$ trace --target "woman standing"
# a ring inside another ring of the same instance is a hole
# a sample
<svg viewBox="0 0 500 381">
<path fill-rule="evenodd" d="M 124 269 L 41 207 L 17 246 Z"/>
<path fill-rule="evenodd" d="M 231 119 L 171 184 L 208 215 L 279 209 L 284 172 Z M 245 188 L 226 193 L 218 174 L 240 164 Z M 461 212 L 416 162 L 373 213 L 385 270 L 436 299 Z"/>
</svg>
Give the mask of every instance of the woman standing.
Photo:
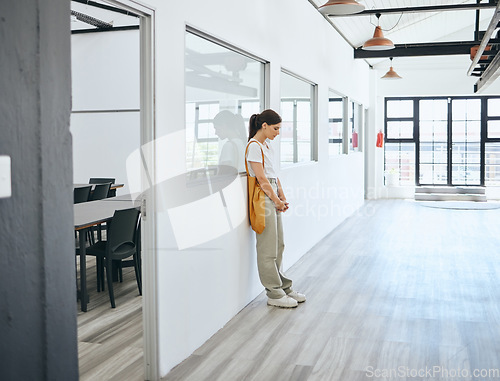
<svg viewBox="0 0 500 381">
<path fill-rule="evenodd" d="M 282 119 L 275 111 L 268 109 L 259 114 L 252 115 L 249 122 L 249 141 L 247 145 L 246 156 L 250 176 L 255 177 L 266 195 L 265 200 L 266 215 L 265 220 L 265 229 L 261 234 L 257 234 L 257 261 L 260 280 L 266 291 L 268 298 L 267 304 L 269 305 L 287 308 L 296 307 L 298 303 L 306 300 L 305 295 L 292 290 L 292 281 L 281 272 L 282 256 L 284 249 L 283 231 L 281 213 L 288 209 L 288 204 L 281 185 L 274 168 L 274 152 L 267 140 L 274 140 L 279 134 Z"/>
</svg>

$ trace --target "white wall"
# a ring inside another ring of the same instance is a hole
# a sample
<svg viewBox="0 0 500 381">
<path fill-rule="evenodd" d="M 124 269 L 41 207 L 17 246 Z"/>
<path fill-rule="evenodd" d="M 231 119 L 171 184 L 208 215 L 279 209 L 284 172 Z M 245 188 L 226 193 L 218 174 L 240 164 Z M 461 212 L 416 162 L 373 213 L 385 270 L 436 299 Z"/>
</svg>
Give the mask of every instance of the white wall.
<svg viewBox="0 0 500 381">
<path fill-rule="evenodd" d="M 269 62 L 268 106 L 276 110 L 280 109 L 280 72 L 284 68 L 318 85 L 318 161 L 282 168 L 281 179 L 291 207 L 284 216 L 285 244 L 284 269 L 288 269 L 321 239 L 363 204 L 364 158 L 361 152 L 333 157 L 328 156 L 328 96 L 330 88 L 369 107 L 369 67 L 362 61 L 354 61 L 352 49 L 308 1 L 262 0 L 247 2 L 230 0 L 177 2 L 175 6 L 162 0 L 145 0 L 155 11 L 156 138 L 154 143 L 156 152 L 157 240 L 154 254 L 158 255 L 158 309 L 160 374 L 164 375 L 201 345 L 262 291 L 256 267 L 255 235 L 248 225 L 246 207 L 246 176 L 239 176 L 220 192 L 186 203 L 182 187 L 171 186 L 174 181 L 181 181 L 186 170 L 185 153 L 185 110 L 184 56 L 186 24 Z M 139 108 L 138 32 L 132 31 L 73 36 L 73 111 Z M 116 113 L 74 113 L 72 119 L 75 182 L 86 182 L 90 176 L 116 177 L 119 183 L 126 172 L 126 167 L 139 168 L 129 158 L 138 158 L 139 113 Z M 112 151 L 112 160 L 101 161 L 107 150 Z M 298 281 L 295 288 L 304 290 Z"/>
<path fill-rule="evenodd" d="M 116 183 L 126 184 L 123 188 L 118 189 L 117 194 L 130 192 L 128 176 L 134 179 L 139 178 L 140 174 L 138 170 L 127 173 L 125 164 L 130 154 L 140 146 L 139 79 L 139 30 L 72 35 L 72 111 L 70 129 L 73 139 L 73 177 L 75 183 L 87 183 L 90 177 L 107 177 L 116 178 Z M 99 112 L 106 109 L 110 112 Z"/>
<path fill-rule="evenodd" d="M 283 267 L 288 268 L 329 232 L 363 203 L 363 157 L 361 153 L 329 159 L 327 152 L 327 110 L 328 88 L 334 89 L 368 106 L 369 101 L 368 72 L 366 63 L 353 60 L 352 50 L 317 11 L 306 1 L 260 1 L 246 2 L 230 0 L 177 2 L 175 7 L 165 2 L 148 0 L 156 9 L 156 85 L 157 183 L 185 172 L 184 101 L 184 37 L 187 24 L 270 62 L 269 107 L 280 110 L 280 71 L 282 67 L 318 84 L 319 104 L 319 162 L 285 168 L 280 175 L 291 205 L 284 219 L 286 249 Z M 159 312 L 160 374 L 164 375 L 175 365 L 188 356 L 263 290 L 259 282 L 256 267 L 255 238 L 246 221 L 246 178 L 240 176 L 225 195 L 226 200 L 232 200 L 227 209 L 228 218 L 238 222 L 227 232 L 221 225 L 227 226 L 218 194 L 208 200 L 200 200 L 195 207 L 185 206 L 185 222 L 183 226 L 173 210 L 160 206 L 157 215 L 157 252 L 159 256 Z M 180 250 L 177 245 L 180 232 L 187 235 L 191 226 L 194 232 L 201 221 L 208 221 L 205 234 L 214 235 L 214 239 Z M 160 205 L 170 205 L 183 196 L 173 191 L 165 194 L 161 186 L 156 189 Z M 314 192 L 325 189 L 331 193 L 326 196 Z M 296 286 L 301 289 L 300 281 Z"/>
</svg>

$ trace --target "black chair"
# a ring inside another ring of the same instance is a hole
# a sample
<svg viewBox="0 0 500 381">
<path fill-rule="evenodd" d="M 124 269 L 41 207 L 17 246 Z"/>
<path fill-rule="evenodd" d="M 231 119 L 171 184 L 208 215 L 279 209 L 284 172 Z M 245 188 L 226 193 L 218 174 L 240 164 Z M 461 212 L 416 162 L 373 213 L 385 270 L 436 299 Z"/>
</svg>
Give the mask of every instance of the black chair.
<svg viewBox="0 0 500 381">
<path fill-rule="evenodd" d="M 140 295 L 142 295 L 141 278 L 139 264 L 139 257 L 136 243 L 134 241 L 136 234 L 140 211 L 134 208 L 122 210 L 116 210 L 108 228 L 107 236 L 107 240 L 101 240 L 90 246 L 86 249 L 87 255 L 96 255 L 98 291 L 104 290 L 104 277 L 106 277 L 111 306 L 112 308 L 116 307 L 114 297 L 112 275 L 112 269 L 113 261 L 120 261 L 132 257 L 134 261 L 134 266 L 137 283 Z"/>
<path fill-rule="evenodd" d="M 139 220 L 137 226 L 134 237 L 134 243 L 136 244 L 137 252 L 137 259 L 113 261 L 115 262 L 114 268 L 116 268 L 119 281 L 123 283 L 123 268 L 128 267 L 135 267 L 137 263 L 138 271 L 138 275 L 141 283 L 138 283 L 139 289 L 140 294 L 142 295 L 142 271 L 141 264 L 142 266 L 141 247 L 141 218 L 139 215 Z"/>
<path fill-rule="evenodd" d="M 108 183 L 114 184 L 116 180 L 115 178 L 90 178 L 89 180 L 89 184 L 95 184 Z M 107 197 L 112 197 L 116 196 L 116 189 L 110 189 Z"/>
<path fill-rule="evenodd" d="M 101 184 L 96 184 L 94 189 L 90 196 L 90 201 L 99 200 L 103 199 L 108 197 L 109 192 L 111 184 L 112 183 L 99 183 Z"/>
<path fill-rule="evenodd" d="M 92 201 L 104 199 L 108 197 L 110 187 L 112 183 L 104 183 L 100 184 L 96 184 L 94 190 L 90 194 L 89 201 Z M 94 236 L 97 231 L 100 237 L 102 228 L 101 224 L 88 230 L 88 241 L 94 244 L 95 240 Z"/>
<path fill-rule="evenodd" d="M 89 199 L 90 194 L 92 186 L 90 185 L 88 186 L 75 188 L 74 191 L 74 204 L 82 203 L 83 202 L 87 202 Z"/>
</svg>

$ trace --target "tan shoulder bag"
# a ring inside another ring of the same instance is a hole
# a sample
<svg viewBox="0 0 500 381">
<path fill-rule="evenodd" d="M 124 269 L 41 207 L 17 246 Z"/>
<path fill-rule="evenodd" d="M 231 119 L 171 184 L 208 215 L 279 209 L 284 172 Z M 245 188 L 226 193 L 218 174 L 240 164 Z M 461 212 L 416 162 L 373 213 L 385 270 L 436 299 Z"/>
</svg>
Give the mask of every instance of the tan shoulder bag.
<svg viewBox="0 0 500 381">
<path fill-rule="evenodd" d="M 257 180 L 257 178 L 250 176 L 248 169 L 247 158 L 248 147 L 253 142 L 248 142 L 245 153 L 245 165 L 247 174 L 248 202 L 248 207 L 250 223 L 254 231 L 259 234 L 262 233 L 265 227 L 265 194 Z M 261 146 L 258 147 L 261 149 L 262 157 L 262 163 L 264 168 L 264 154 Z"/>
</svg>

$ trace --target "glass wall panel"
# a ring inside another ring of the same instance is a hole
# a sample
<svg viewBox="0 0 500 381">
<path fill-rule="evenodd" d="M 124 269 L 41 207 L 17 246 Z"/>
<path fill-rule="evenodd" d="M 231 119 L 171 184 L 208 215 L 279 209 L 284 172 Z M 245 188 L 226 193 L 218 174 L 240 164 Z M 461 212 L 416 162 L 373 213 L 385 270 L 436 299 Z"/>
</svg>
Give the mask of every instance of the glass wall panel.
<svg viewBox="0 0 500 381">
<path fill-rule="evenodd" d="M 363 108 L 362 105 L 355 102 L 349 101 L 349 125 L 350 131 L 349 151 L 360 151 L 360 135 L 362 127 L 362 120 L 363 122 L 362 112 Z"/>
<path fill-rule="evenodd" d="M 185 56 L 186 140 L 186 165 L 189 170 L 221 165 L 233 166 L 240 172 L 245 172 L 244 152 L 248 136 L 248 120 L 252 114 L 260 112 L 264 107 L 264 63 L 190 32 L 186 32 Z"/>
<path fill-rule="evenodd" d="M 329 154 L 330 156 L 342 154 L 343 123 L 343 99 L 334 92 L 330 90 L 329 92 L 328 115 L 328 128 Z"/>
<path fill-rule="evenodd" d="M 387 139 L 412 139 L 413 137 L 414 124 L 413 121 L 387 121 Z"/>
<path fill-rule="evenodd" d="M 487 123 L 487 137 L 490 138 L 500 138 L 500 120 L 489 120 Z"/>
<path fill-rule="evenodd" d="M 488 111 L 488 116 L 491 117 L 500 117 L 500 98 L 490 98 L 492 99 L 488 99 L 487 107 Z"/>
<path fill-rule="evenodd" d="M 280 140 L 281 162 L 286 163 L 292 163 L 310 161 L 313 159 L 313 143 L 312 145 L 314 122 L 314 86 L 307 82 L 285 72 L 281 72 L 281 105 L 282 127 L 280 133 Z"/>
<path fill-rule="evenodd" d="M 349 151 L 353 151 L 353 146 L 352 135 L 355 129 L 355 127 L 357 120 L 357 114 L 355 111 L 355 103 L 351 101 L 349 101 L 348 111 L 349 129 L 349 135 L 350 133 L 349 140 Z"/>
<path fill-rule="evenodd" d="M 388 143 L 385 145 L 386 165 L 385 169 L 386 173 L 390 173 L 393 171 L 399 175 L 399 185 L 415 185 L 415 143 L 397 143 Z"/>
<path fill-rule="evenodd" d="M 485 186 L 500 186 L 500 143 L 486 143 L 485 148 Z"/>
<path fill-rule="evenodd" d="M 481 124 L 481 99 L 453 99 L 451 104 L 452 110 L 452 162 L 451 166 L 452 182 L 453 185 L 480 185 L 480 165 L 481 161 L 480 156 Z"/>
<path fill-rule="evenodd" d="M 387 118 L 398 118 L 413 117 L 413 100 L 392 100 L 387 103 Z"/>
<path fill-rule="evenodd" d="M 447 150 L 448 142 L 448 103 L 446 99 L 431 99 L 427 100 L 421 100 L 419 104 L 420 110 L 419 121 L 420 119 L 420 148 L 419 179 L 421 184 L 447 184 L 448 180 L 448 148 Z"/>
<path fill-rule="evenodd" d="M 280 131 L 280 140 L 281 162 L 294 162 L 294 122 L 295 118 L 294 113 L 295 105 L 293 100 L 281 100 L 281 111 L 282 123 Z"/>
<path fill-rule="evenodd" d="M 310 100 L 306 101 L 297 101 L 297 161 L 300 162 L 307 161 L 311 160 L 312 154 L 311 148 L 312 132 L 312 115 L 311 104 Z"/>
</svg>

